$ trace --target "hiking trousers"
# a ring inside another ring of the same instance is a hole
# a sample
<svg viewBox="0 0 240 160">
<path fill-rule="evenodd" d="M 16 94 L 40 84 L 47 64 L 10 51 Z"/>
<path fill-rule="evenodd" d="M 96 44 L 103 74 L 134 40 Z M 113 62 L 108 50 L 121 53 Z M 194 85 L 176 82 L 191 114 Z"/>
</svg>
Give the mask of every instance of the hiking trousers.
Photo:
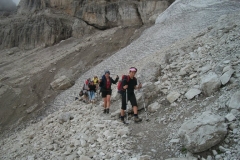
<svg viewBox="0 0 240 160">
<path fill-rule="evenodd" d="M 128 95 L 128 102 L 129 100 L 132 106 L 133 108 L 133 106 L 137 106 L 137 103 L 135 94 L 130 92 L 131 93 L 128 93 L 127 97 Z M 126 98 L 126 92 L 123 92 L 122 95 L 122 105 L 121 109 L 126 110 L 126 103 L 127 105 Z"/>
</svg>

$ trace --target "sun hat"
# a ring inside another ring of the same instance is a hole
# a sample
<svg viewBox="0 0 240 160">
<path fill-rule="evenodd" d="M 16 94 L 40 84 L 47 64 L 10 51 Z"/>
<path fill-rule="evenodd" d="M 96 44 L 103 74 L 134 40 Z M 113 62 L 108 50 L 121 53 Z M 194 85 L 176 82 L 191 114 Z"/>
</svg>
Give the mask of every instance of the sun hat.
<svg viewBox="0 0 240 160">
<path fill-rule="evenodd" d="M 132 72 L 137 72 L 137 68 L 133 67 L 132 67 L 128 70 Z"/>
</svg>

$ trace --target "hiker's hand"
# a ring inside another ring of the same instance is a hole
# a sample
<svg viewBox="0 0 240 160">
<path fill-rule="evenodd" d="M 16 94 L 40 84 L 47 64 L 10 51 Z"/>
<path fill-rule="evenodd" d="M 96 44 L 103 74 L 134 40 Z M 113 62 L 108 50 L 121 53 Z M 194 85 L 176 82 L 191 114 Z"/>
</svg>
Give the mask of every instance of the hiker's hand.
<svg viewBox="0 0 240 160">
<path fill-rule="evenodd" d="M 142 88 L 142 84 L 141 83 L 138 85 L 138 89 Z"/>
<path fill-rule="evenodd" d="M 128 85 L 126 85 L 122 88 L 127 89 L 128 87 Z"/>
</svg>

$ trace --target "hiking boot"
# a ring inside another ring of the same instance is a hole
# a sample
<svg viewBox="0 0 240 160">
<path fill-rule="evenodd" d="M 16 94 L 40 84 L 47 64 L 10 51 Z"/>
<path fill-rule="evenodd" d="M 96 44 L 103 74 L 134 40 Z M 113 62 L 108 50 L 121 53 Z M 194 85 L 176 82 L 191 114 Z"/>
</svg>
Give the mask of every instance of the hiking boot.
<svg viewBox="0 0 240 160">
<path fill-rule="evenodd" d="M 109 109 L 110 108 L 106 109 L 106 113 L 109 114 Z"/>
<path fill-rule="evenodd" d="M 126 123 L 124 119 L 121 119 L 121 121 L 123 124 L 127 124 Z"/>
<path fill-rule="evenodd" d="M 106 113 L 106 109 L 104 109 L 103 113 Z"/>
<path fill-rule="evenodd" d="M 142 119 L 138 117 L 134 117 L 134 122 L 137 123 L 142 121 Z"/>
</svg>

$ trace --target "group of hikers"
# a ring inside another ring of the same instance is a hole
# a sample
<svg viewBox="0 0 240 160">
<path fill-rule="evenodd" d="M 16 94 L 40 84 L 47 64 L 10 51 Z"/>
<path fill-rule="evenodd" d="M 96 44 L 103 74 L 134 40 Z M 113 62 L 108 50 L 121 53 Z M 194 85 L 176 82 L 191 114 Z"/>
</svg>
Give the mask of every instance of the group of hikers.
<svg viewBox="0 0 240 160">
<path fill-rule="evenodd" d="M 90 78 L 85 81 L 82 89 L 79 95 L 84 97 L 84 102 L 94 103 L 96 102 L 95 98 L 97 93 L 98 97 L 99 96 L 101 92 L 102 98 L 104 103 L 103 104 L 104 109 L 103 112 L 105 114 L 109 114 L 110 106 L 110 101 L 112 93 L 111 85 L 113 84 L 117 84 L 118 82 L 118 93 L 120 93 L 122 98 L 122 104 L 120 114 L 121 122 L 126 123 L 124 119 L 125 114 L 124 110 L 126 110 L 127 102 L 129 100 L 131 104 L 133 109 L 134 117 L 134 122 L 140 122 L 143 120 L 142 119 L 138 117 L 138 107 L 136 97 L 134 91 L 135 89 L 139 89 L 142 87 L 141 83 L 137 85 L 137 80 L 135 76 L 137 69 L 138 68 L 132 67 L 129 69 L 129 74 L 127 75 L 123 75 L 121 80 L 119 82 L 119 76 L 117 75 L 114 81 L 111 76 L 110 78 L 110 73 L 109 71 L 105 71 L 105 73 L 100 79 L 96 76 L 94 76 L 92 80 Z"/>
</svg>

